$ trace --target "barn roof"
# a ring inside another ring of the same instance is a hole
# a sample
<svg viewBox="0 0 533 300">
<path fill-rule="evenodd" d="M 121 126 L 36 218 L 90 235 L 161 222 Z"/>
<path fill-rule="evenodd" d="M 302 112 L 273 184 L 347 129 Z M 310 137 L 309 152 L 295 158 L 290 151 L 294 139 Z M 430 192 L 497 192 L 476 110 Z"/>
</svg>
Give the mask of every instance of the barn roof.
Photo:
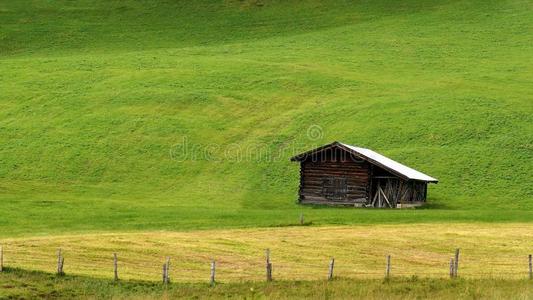
<svg viewBox="0 0 533 300">
<path fill-rule="evenodd" d="M 295 156 L 291 158 L 291 161 L 302 161 L 310 155 L 321 152 L 334 147 L 338 147 L 358 157 L 382 168 L 398 176 L 408 180 L 415 180 L 438 183 L 438 180 L 432 177 L 413 169 L 369 149 L 350 145 L 339 142 L 333 142 L 333 143 L 311 150 Z"/>
</svg>

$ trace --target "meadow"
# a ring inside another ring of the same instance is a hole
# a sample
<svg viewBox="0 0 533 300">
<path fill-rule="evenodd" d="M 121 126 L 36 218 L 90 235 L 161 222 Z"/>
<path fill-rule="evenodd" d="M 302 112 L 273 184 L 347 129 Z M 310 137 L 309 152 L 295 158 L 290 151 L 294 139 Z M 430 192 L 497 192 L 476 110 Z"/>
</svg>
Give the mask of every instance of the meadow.
<svg viewBox="0 0 533 300">
<path fill-rule="evenodd" d="M 272 226 L 293 224 L 302 210 L 317 224 L 400 223 L 458 221 L 530 221 L 532 217 L 531 171 L 533 102 L 531 98 L 532 9 L 530 1 L 356 1 L 262 1 L 197 1 L 193 3 L 181 1 L 1 1 L 0 6 L 0 186 L 3 216 L 0 220 L 0 237 L 72 232 Z M 287 160 L 294 154 L 333 140 L 369 147 L 440 179 L 440 183 L 429 188 L 430 209 L 401 212 L 302 208 L 296 204 L 299 166 Z M 268 154 L 244 156 L 245 149 Z M 308 135 L 309 127 L 321 129 L 318 134 Z"/>
<path fill-rule="evenodd" d="M 507 297 L 510 293 L 523 298 L 531 297 L 531 289 L 522 281 L 533 217 L 533 66 L 533 2 L 525 0 L 403 0 L 348 1 L 206 0 L 111 1 L 97 0 L 0 0 L 0 244 L 5 246 L 6 273 L 0 275 L 0 297 L 98 297 L 104 295 L 129 298 L 138 290 L 138 297 L 224 297 L 233 294 L 243 298 L 291 298 L 298 289 L 311 298 L 327 298 L 331 289 L 322 281 L 329 257 L 340 259 L 338 293 L 330 297 L 404 298 Z M 427 206 L 418 209 L 382 210 L 301 206 L 296 203 L 300 167 L 288 160 L 293 155 L 335 140 L 370 148 L 439 179 L 439 184 L 429 186 Z M 283 270 L 273 285 L 260 284 L 263 248 L 270 247 Z M 165 295 L 153 289 L 163 258 L 169 254 L 179 265 L 171 273 L 176 282 Z M 464 280 L 448 281 L 445 267 L 455 246 L 465 250 Z M 222 284 L 209 291 L 203 284 L 211 257 L 220 257 Z M 116 250 L 124 261 L 122 287 L 109 284 L 109 257 Z M 398 277 L 385 289 L 381 283 L 384 255 L 391 252 Z M 59 279 L 52 275 L 56 248 L 65 249 L 67 276 Z M 303 212 L 307 226 L 296 226 Z M 250 295 L 249 285 L 257 286 L 258 294 Z M 328 242 L 316 247 L 316 240 Z"/>
<path fill-rule="evenodd" d="M 459 274 L 461 278 L 476 279 L 494 278 L 508 280 L 528 279 L 528 254 L 532 254 L 533 225 L 528 223 L 505 224 L 431 224 L 332 226 L 297 226 L 278 228 L 211 230 L 185 232 L 149 231 L 130 233 L 85 234 L 3 239 L 5 266 L 27 270 L 36 270 L 53 274 L 57 268 L 57 249 L 61 248 L 65 260 L 64 271 L 68 274 L 113 280 L 113 253 L 117 253 L 119 278 L 125 280 L 161 282 L 162 263 L 169 257 L 171 266 L 169 274 L 172 282 L 187 283 L 208 283 L 211 260 L 215 260 L 217 265 L 216 280 L 222 283 L 233 283 L 265 280 L 265 249 L 270 248 L 274 279 L 284 281 L 299 280 L 313 281 L 326 279 L 331 258 L 335 259 L 334 275 L 338 277 L 348 279 L 384 279 L 387 255 L 391 255 L 392 276 L 403 278 L 414 276 L 422 278 L 449 279 L 449 261 L 457 247 L 461 248 Z"/>
</svg>

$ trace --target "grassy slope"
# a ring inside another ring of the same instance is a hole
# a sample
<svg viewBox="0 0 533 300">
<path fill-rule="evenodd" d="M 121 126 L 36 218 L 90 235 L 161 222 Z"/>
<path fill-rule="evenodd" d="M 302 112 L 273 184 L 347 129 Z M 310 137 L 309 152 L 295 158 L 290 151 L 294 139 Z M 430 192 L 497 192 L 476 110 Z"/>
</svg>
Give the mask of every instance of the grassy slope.
<svg viewBox="0 0 533 300">
<path fill-rule="evenodd" d="M 441 221 L 446 220 L 531 220 L 533 209 L 531 189 L 532 128 L 531 41 L 533 18 L 531 2 L 519 0 L 495 1 L 288 1 L 264 1 L 262 7 L 247 1 L 74 1 L 5 1 L 0 2 L 0 193 L 4 218 L 0 219 L 0 236 L 86 230 L 175 229 L 228 226 L 263 226 L 293 223 L 302 209 L 294 204 L 297 185 L 297 166 L 287 161 L 291 154 L 335 139 L 373 148 L 442 180 L 428 191 L 434 210 L 390 211 L 304 209 L 315 224 L 333 223 Z M 271 152 L 277 159 L 235 159 L 236 147 Z M 210 150 L 207 158 L 196 151 L 197 158 L 182 154 L 180 145 L 185 137 L 189 145 Z M 318 125 L 324 130 L 321 138 L 314 140 L 305 135 L 310 125 Z"/>
<path fill-rule="evenodd" d="M 533 297 L 533 289 L 531 283 L 525 280 L 464 280 L 420 279 L 416 278 L 404 279 L 395 279 L 385 282 L 378 280 L 336 280 L 332 282 L 320 281 L 287 282 L 281 281 L 267 284 L 262 282 L 248 282 L 218 285 L 212 288 L 205 284 L 171 284 L 165 288 L 161 284 L 142 282 L 121 282 L 116 284 L 108 280 L 102 280 L 90 278 L 73 276 L 60 277 L 40 272 L 31 272 L 15 269 L 8 269 L 6 273 L 0 276 L 0 298 L 33 299 L 37 298 L 58 299 L 95 299 L 174 299 L 179 298 L 208 299 L 334 299 L 345 299 L 352 298 L 363 299 L 464 299 L 527 299 Z"/>
</svg>

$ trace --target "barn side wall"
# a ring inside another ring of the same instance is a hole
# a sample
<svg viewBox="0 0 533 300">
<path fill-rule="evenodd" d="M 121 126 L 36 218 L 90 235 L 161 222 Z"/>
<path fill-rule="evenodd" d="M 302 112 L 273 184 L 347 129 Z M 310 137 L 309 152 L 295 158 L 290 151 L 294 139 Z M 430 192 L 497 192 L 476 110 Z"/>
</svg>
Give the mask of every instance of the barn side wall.
<svg viewBox="0 0 533 300">
<path fill-rule="evenodd" d="M 354 160 L 349 158 L 341 160 L 327 160 L 329 159 L 314 161 L 310 160 L 301 162 L 301 174 L 300 183 L 299 202 L 303 204 L 351 205 L 362 204 L 368 202 L 369 192 L 369 165 L 366 161 Z M 334 195 L 329 194 L 324 183 L 326 180 L 331 185 L 339 184 L 345 187 L 345 193 Z"/>
</svg>

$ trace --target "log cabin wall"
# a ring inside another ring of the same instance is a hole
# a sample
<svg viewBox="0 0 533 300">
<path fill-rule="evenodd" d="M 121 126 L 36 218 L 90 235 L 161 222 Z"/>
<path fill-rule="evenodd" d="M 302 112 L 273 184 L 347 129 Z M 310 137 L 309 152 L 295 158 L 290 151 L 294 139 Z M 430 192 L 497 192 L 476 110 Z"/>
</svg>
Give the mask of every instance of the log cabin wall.
<svg viewBox="0 0 533 300">
<path fill-rule="evenodd" d="M 322 152 L 318 155 L 309 157 L 301 162 L 300 177 L 299 203 L 306 204 L 352 205 L 368 203 L 370 187 L 370 167 L 369 163 L 339 149 L 334 149 Z"/>
</svg>

